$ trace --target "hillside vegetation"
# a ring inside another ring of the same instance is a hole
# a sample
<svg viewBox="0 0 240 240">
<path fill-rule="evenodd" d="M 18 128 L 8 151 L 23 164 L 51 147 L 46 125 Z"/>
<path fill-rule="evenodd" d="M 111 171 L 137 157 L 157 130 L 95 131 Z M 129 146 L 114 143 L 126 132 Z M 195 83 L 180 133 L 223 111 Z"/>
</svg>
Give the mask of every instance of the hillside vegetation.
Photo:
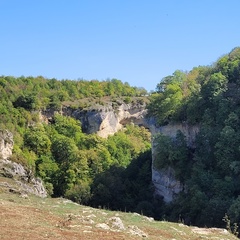
<svg viewBox="0 0 240 240">
<path fill-rule="evenodd" d="M 166 211 L 167 216 L 173 220 L 182 217 L 192 223 L 202 226 L 222 226 L 223 222 L 222 219 L 226 213 L 233 223 L 239 224 L 240 220 L 240 105 L 240 48 L 235 48 L 230 53 L 223 56 L 210 66 L 201 66 L 193 68 L 190 72 L 186 72 L 176 71 L 170 76 L 165 77 L 157 86 L 156 92 L 151 95 L 151 101 L 148 107 L 149 111 L 149 115 L 157 118 L 160 125 L 164 125 L 170 123 L 179 122 L 189 125 L 196 125 L 200 127 L 194 146 L 189 146 L 185 138 L 180 131 L 175 139 L 160 135 L 157 139 L 158 151 L 158 157 L 155 162 L 155 167 L 159 169 L 171 166 L 175 171 L 177 179 L 180 180 L 184 187 L 184 191 L 175 198 Z"/>
<path fill-rule="evenodd" d="M 149 96 L 148 115 L 157 119 L 159 125 L 182 122 L 187 125 L 197 125 L 200 129 L 194 145 L 190 147 L 184 136 L 180 131 L 175 139 L 160 135 L 155 138 L 157 142 L 157 158 L 154 162 L 154 166 L 159 169 L 170 167 L 174 169 L 176 177 L 183 184 L 183 190 L 171 204 L 165 204 L 161 198 L 154 198 L 154 190 L 151 180 L 151 165 L 152 161 L 151 152 L 150 134 L 147 129 L 129 124 L 121 131 L 105 139 L 101 138 L 95 134 L 85 134 L 82 130 L 81 123 L 70 116 L 64 116 L 60 115 L 62 107 L 67 106 L 73 109 L 86 109 L 97 104 L 104 105 L 107 98 L 113 105 L 118 103 L 118 99 L 126 103 L 134 101 L 146 101 L 146 90 L 130 86 L 116 79 L 101 82 L 97 81 L 79 81 L 48 79 L 41 77 L 14 77 L 4 76 L 0 77 L 0 129 L 9 129 L 14 135 L 14 148 L 11 160 L 22 163 L 34 174 L 42 178 L 50 196 L 59 197 L 65 197 L 81 204 L 116 210 L 136 212 L 159 219 L 184 222 L 191 225 L 225 227 L 226 223 L 232 222 L 231 231 L 235 230 L 240 221 L 240 122 L 240 48 L 235 48 L 229 53 L 220 58 L 210 66 L 201 66 L 194 68 L 189 72 L 176 71 L 170 76 L 165 77 L 157 86 L 156 91 Z M 38 113 L 50 109 L 57 111 L 48 124 L 42 122 Z"/>
<path fill-rule="evenodd" d="M 51 79 L 27 77 L 16 78 L 3 75 L 0 79 L 0 128 L 10 130 L 14 136 L 14 148 L 11 160 L 23 164 L 33 174 L 42 178 L 50 196 L 58 197 L 63 196 L 79 203 L 99 207 L 106 207 L 111 209 L 144 212 L 148 214 L 153 214 L 153 190 L 151 186 L 151 170 L 150 134 L 146 129 L 129 124 L 125 129 L 106 139 L 101 138 L 95 134 L 86 134 L 82 131 L 81 122 L 69 116 L 61 116 L 61 108 L 66 107 L 74 109 L 92 109 L 96 106 L 107 104 L 118 105 L 122 102 L 129 103 L 137 101 L 143 102 L 146 89 L 133 87 L 116 79 L 101 82 L 97 81 L 86 81 L 82 80 L 76 81 Z M 49 109 L 57 112 L 47 124 L 39 118 L 40 112 Z"/>
</svg>

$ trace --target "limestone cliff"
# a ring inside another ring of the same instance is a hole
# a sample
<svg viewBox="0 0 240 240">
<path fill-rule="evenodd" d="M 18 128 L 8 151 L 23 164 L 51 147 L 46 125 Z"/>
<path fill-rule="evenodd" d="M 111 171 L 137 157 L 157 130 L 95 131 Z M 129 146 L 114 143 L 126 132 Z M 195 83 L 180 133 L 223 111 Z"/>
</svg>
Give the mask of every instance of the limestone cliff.
<svg viewBox="0 0 240 240">
<path fill-rule="evenodd" d="M 152 168 L 152 181 L 154 185 L 155 189 L 155 195 L 163 197 L 163 200 L 168 203 L 172 201 L 175 195 L 179 193 L 183 190 L 183 186 L 180 181 L 176 180 L 174 171 L 171 167 L 167 167 L 169 168 L 158 170 L 157 170 L 154 168 Z"/>
<path fill-rule="evenodd" d="M 83 132 L 90 134 L 95 133 L 104 138 L 109 137 L 107 136 L 112 135 L 124 127 L 126 124 L 131 123 L 149 128 L 148 123 L 145 117 L 147 112 L 145 103 L 131 103 L 127 104 L 119 101 L 118 103 L 113 103 L 111 102 L 104 106 L 98 105 L 84 109 L 72 109 L 69 107 L 63 107 L 61 111 L 57 112 L 58 113 L 67 116 L 71 116 L 81 121 Z M 40 112 L 40 119 L 45 122 L 49 122 L 56 112 L 50 109 Z"/>
<path fill-rule="evenodd" d="M 58 113 L 64 115 L 73 117 L 81 121 L 83 131 L 87 133 L 96 133 L 100 136 L 105 138 L 115 133 L 124 127 L 127 123 L 133 123 L 137 125 L 143 126 L 149 129 L 152 135 L 152 154 L 153 158 L 152 163 L 152 180 L 155 187 L 155 194 L 163 197 L 165 202 L 171 202 L 175 194 L 178 194 L 183 188 L 182 184 L 177 180 L 175 178 L 175 174 L 173 169 L 169 167 L 165 169 L 158 170 L 154 168 L 154 161 L 156 157 L 154 138 L 155 135 L 161 133 L 175 139 L 178 129 L 186 136 L 187 142 L 190 147 L 194 147 L 194 140 L 199 130 L 199 126 L 191 126 L 185 123 L 171 124 L 164 126 L 157 126 L 156 122 L 154 118 L 147 118 L 146 104 L 133 103 L 127 104 L 123 102 L 119 102 L 114 104 L 111 102 L 104 106 L 97 106 L 86 109 L 72 109 L 68 107 L 65 107 Z M 42 120 L 47 121 L 54 116 L 55 112 L 51 110 L 46 111 L 41 113 Z"/>
<path fill-rule="evenodd" d="M 13 144 L 13 137 L 12 133 L 6 130 L 1 130 L 0 128 L 0 159 L 5 159 L 9 158 L 12 154 Z"/>
<path fill-rule="evenodd" d="M 33 194 L 37 196 L 43 197 L 47 197 L 47 193 L 43 185 L 43 183 L 41 179 L 37 178 L 34 177 L 30 171 L 25 168 L 20 164 L 6 159 L 2 160 L 4 159 L 0 160 L 0 176 L 11 179 L 13 181 L 2 181 L 0 182 L 0 186 L 3 187 L 7 188 L 10 192 L 16 193 L 20 195 Z"/>
<path fill-rule="evenodd" d="M 181 131 L 185 136 L 189 147 L 193 148 L 195 143 L 195 139 L 197 134 L 199 130 L 199 126 L 192 126 L 187 124 L 181 123 L 183 124 L 177 123 L 179 124 L 171 124 L 164 126 L 154 128 L 154 134 L 152 131 L 152 181 L 155 187 L 155 194 L 163 197 L 165 202 L 171 202 L 174 198 L 174 196 L 182 191 L 184 187 L 180 181 L 175 178 L 175 172 L 173 168 L 169 167 L 159 170 L 154 167 L 154 162 L 157 156 L 156 149 L 156 142 L 154 142 L 154 135 L 158 133 L 168 136 L 174 139 L 178 131 Z"/>
<path fill-rule="evenodd" d="M 194 147 L 195 141 L 196 136 L 199 131 L 199 126 L 195 125 L 190 125 L 186 123 L 173 123 L 163 126 L 155 127 L 154 132 L 152 130 L 152 134 L 154 135 L 158 133 L 168 136 L 174 139 L 175 138 L 178 131 L 180 131 L 185 135 L 188 146 L 193 147 Z"/>
<path fill-rule="evenodd" d="M 175 174 L 174 169 L 169 167 L 165 169 L 158 170 L 154 168 L 154 162 L 156 155 L 155 151 L 154 138 L 155 135 L 160 133 L 170 137 L 175 138 L 178 131 L 181 131 L 185 136 L 189 147 L 194 147 L 194 143 L 196 135 L 199 130 L 199 126 L 192 126 L 185 123 L 171 124 L 164 126 L 157 126 L 155 119 L 151 118 L 147 118 L 147 111 L 144 105 L 137 105 L 127 104 L 121 103 L 115 110 L 111 107 L 99 110 L 92 109 L 91 111 L 77 111 L 73 112 L 73 116 L 81 121 L 83 126 L 86 132 L 91 133 L 95 132 L 102 137 L 106 137 L 115 133 L 124 127 L 123 126 L 129 123 L 133 123 L 137 125 L 143 126 L 149 129 L 152 135 L 152 181 L 155 187 L 155 194 L 163 197 L 165 202 L 171 202 L 173 199 L 175 194 L 177 194 L 183 190 L 183 185 L 175 178 Z"/>
<path fill-rule="evenodd" d="M 0 186 L 2 188 L 7 189 L 12 192 L 22 195 L 29 193 L 42 197 L 46 197 L 47 193 L 43 185 L 43 183 L 40 178 L 35 178 L 31 172 L 18 163 L 10 161 L 9 159 L 11 156 L 14 142 L 13 141 L 13 137 L 12 133 L 6 130 L 0 130 L 0 179 L 1 177 Z"/>
<path fill-rule="evenodd" d="M 85 111 L 77 111 L 73 113 L 73 116 L 81 121 L 83 126 L 86 130 L 87 133 L 91 133 L 96 132 L 100 136 L 105 138 L 112 135 L 118 131 L 123 128 L 123 126 L 129 123 L 134 123 L 138 125 L 145 125 L 145 118 L 146 112 L 145 105 L 139 105 L 127 104 L 123 103 L 118 106 L 114 108 L 112 107 L 104 108 L 99 110 Z"/>
</svg>

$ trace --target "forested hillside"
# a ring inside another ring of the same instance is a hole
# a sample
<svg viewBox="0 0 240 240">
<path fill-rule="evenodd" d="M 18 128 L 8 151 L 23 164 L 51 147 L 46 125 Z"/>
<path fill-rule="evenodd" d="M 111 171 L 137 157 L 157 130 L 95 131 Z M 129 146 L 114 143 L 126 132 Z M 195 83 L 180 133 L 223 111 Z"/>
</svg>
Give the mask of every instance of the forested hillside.
<svg viewBox="0 0 240 240">
<path fill-rule="evenodd" d="M 119 100 L 126 103 L 130 103 L 137 100 L 144 101 L 142 97 L 148 92 L 142 88 L 132 87 L 127 83 L 123 83 L 119 80 L 115 79 L 104 81 L 88 81 L 80 80 L 76 81 L 66 80 L 46 79 L 42 77 L 19 77 L 1 76 L 0 81 L 0 129 L 7 129 L 13 133 L 14 139 L 14 148 L 11 160 L 21 163 L 33 174 L 42 178 L 50 196 L 63 196 L 82 204 L 86 204 L 98 207 L 106 207 L 112 209 L 145 212 L 146 201 L 151 206 L 147 213 L 152 214 L 152 208 L 151 170 L 150 134 L 146 129 L 132 125 L 127 125 L 125 129 L 106 139 L 101 138 L 95 134 L 85 134 L 82 130 L 80 121 L 69 116 L 61 116 L 62 107 L 68 107 L 74 109 L 86 109 L 93 108 L 97 105 L 104 105 L 107 101 L 114 105 L 118 105 Z M 49 109 L 56 112 L 48 123 L 42 120 L 39 113 Z"/>
<path fill-rule="evenodd" d="M 69 116 L 60 115 L 62 108 L 67 106 L 73 109 L 87 109 L 95 104 L 105 105 L 106 99 L 116 105 L 119 98 L 126 103 L 134 101 L 146 101 L 146 89 L 133 87 L 116 79 L 101 82 L 97 81 L 79 81 L 48 79 L 41 77 L 14 77 L 4 76 L 0 77 L 0 129 L 8 129 L 14 134 L 14 147 L 12 160 L 23 164 L 34 174 L 42 178 L 50 196 L 63 196 L 82 204 L 117 210 L 130 211 L 136 211 L 160 219 L 175 221 L 183 221 L 190 224 L 202 226 L 226 226 L 225 222 L 240 223 L 240 215 L 240 90 L 240 48 L 235 48 L 230 53 L 223 56 L 210 66 L 201 66 L 193 68 L 190 72 L 175 71 L 171 76 L 167 76 L 157 85 L 156 90 L 148 98 L 148 116 L 155 118 L 160 126 L 177 123 L 181 123 L 200 127 L 194 145 L 189 145 L 184 135 L 180 131 L 175 139 L 163 135 L 155 136 L 157 158 L 154 162 L 154 167 L 158 169 L 169 167 L 174 168 L 175 176 L 183 184 L 183 190 L 170 204 L 165 204 L 161 198 L 154 198 L 154 191 L 151 181 L 151 136 L 147 129 L 132 124 L 128 125 L 122 130 L 105 139 L 93 134 L 86 134 L 82 131 L 81 122 Z M 48 124 L 40 119 L 39 111 L 50 109 L 57 111 Z"/>
<path fill-rule="evenodd" d="M 161 169 L 167 166 L 171 166 L 175 171 L 177 179 L 180 180 L 184 187 L 184 191 L 175 198 L 166 211 L 166 215 L 172 220 L 185 219 L 189 222 L 202 226 L 221 226 L 225 223 L 222 220 L 226 213 L 231 222 L 239 224 L 240 220 L 240 102 L 240 48 L 235 48 L 229 53 L 219 58 L 215 63 L 210 66 L 204 66 L 195 67 L 189 72 L 176 71 L 170 76 L 165 77 L 157 86 L 156 92 L 151 95 L 151 102 L 148 107 L 149 111 L 149 115 L 157 118 L 160 125 L 164 125 L 169 123 L 180 122 L 186 124 L 199 126 L 200 129 L 195 142 L 195 146 L 189 146 L 185 138 L 181 132 L 178 133 L 176 139 L 172 139 L 166 136 L 159 135 L 157 139 L 158 145 L 158 159 L 154 163 L 156 168 Z"/>
</svg>

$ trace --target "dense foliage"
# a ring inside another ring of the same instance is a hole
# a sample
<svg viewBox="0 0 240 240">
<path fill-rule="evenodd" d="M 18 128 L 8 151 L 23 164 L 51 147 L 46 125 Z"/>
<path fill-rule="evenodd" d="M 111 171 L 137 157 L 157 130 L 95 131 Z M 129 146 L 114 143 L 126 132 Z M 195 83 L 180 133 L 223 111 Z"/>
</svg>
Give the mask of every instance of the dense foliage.
<svg viewBox="0 0 240 240">
<path fill-rule="evenodd" d="M 43 179 L 49 194 L 53 196 L 63 196 L 82 204 L 89 204 L 97 206 L 133 211 L 145 211 L 145 205 L 141 206 L 138 202 L 149 202 L 152 196 L 150 169 L 151 165 L 150 142 L 150 134 L 146 129 L 129 124 L 125 129 L 106 139 L 101 138 L 95 134 L 88 135 L 83 132 L 80 121 L 68 116 L 60 115 L 62 106 L 67 106 L 73 109 L 77 108 L 81 109 L 91 107 L 96 107 L 96 103 L 104 105 L 104 99 L 108 98 L 114 105 L 121 98 L 123 102 L 130 103 L 134 97 L 144 96 L 147 92 L 142 88 L 131 87 L 128 83 L 123 83 L 119 80 L 114 79 L 101 82 L 97 81 L 86 81 L 82 80 L 76 81 L 51 79 L 27 77 L 16 78 L 3 75 L 0 79 L 0 128 L 11 130 L 14 136 L 14 147 L 12 160 L 23 164 L 35 174 Z M 40 117 L 39 111 L 57 111 L 51 120 L 47 125 Z M 132 192 L 134 186 L 138 186 L 136 191 Z M 140 196 L 141 191 L 147 192 Z M 140 103 L 143 98 L 139 98 Z"/>
<path fill-rule="evenodd" d="M 107 96 L 113 101 L 121 97 L 128 104 L 133 97 L 146 95 L 146 91 L 141 88 L 131 87 L 127 84 L 115 79 L 101 82 L 97 81 L 78 81 L 25 77 L 18 78 L 2 76 L 0 80 L 0 128 L 9 129 L 14 135 L 14 149 L 12 160 L 23 163 L 44 180 L 49 193 L 53 196 L 63 196 L 83 204 L 87 204 L 97 207 L 103 207 L 128 211 L 136 211 L 160 219 L 174 220 L 202 226 L 224 226 L 223 218 L 229 217 L 232 222 L 240 222 L 240 77 L 240 48 L 235 48 L 228 54 L 222 57 L 211 66 L 201 66 L 194 68 L 189 72 L 176 71 L 170 76 L 165 77 L 157 86 L 156 91 L 151 94 L 148 106 L 148 115 L 156 118 L 160 126 L 175 122 L 200 127 L 194 145 L 189 145 L 183 133 L 178 132 L 175 139 L 161 135 L 154 137 L 157 148 L 154 166 L 159 169 L 170 167 L 175 170 L 175 177 L 184 185 L 184 190 L 178 195 L 172 203 L 165 205 L 161 199 L 153 198 L 153 188 L 151 182 L 151 169 L 150 134 L 146 129 L 129 124 L 125 129 L 106 139 L 101 138 L 95 134 L 85 134 L 79 121 L 69 116 L 63 116 L 59 114 L 63 105 L 73 108 L 87 108 L 94 101 L 100 104 L 104 104 L 103 99 Z M 49 125 L 45 124 L 43 120 L 39 119 L 39 111 L 50 109 L 57 111 Z"/>
<path fill-rule="evenodd" d="M 159 136 L 155 139 L 158 143 L 158 157 L 155 163 L 155 167 L 160 168 L 170 166 L 176 171 L 176 177 L 184 184 L 184 191 L 180 194 L 166 211 L 169 219 L 177 219 L 181 216 L 189 221 L 193 224 L 197 224 L 203 226 L 222 226 L 225 213 L 230 217 L 231 221 L 239 224 L 240 220 L 240 147 L 240 52 L 240 48 L 235 48 L 228 54 L 222 57 L 215 63 L 211 66 L 194 68 L 189 72 L 176 71 L 172 76 L 165 77 L 158 85 L 156 91 L 151 97 L 151 102 L 149 105 L 149 114 L 156 117 L 160 125 L 177 122 L 181 122 L 185 124 L 199 126 L 199 132 L 196 139 L 195 146 L 189 146 L 186 140 L 182 134 L 178 133 L 176 139 L 172 139 L 166 136 Z"/>
</svg>

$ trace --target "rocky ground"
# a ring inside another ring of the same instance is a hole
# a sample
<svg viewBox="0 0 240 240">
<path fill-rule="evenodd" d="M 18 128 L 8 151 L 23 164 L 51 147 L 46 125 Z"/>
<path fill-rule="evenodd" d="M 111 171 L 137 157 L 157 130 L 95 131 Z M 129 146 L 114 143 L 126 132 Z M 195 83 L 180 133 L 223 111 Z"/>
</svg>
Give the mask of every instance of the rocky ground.
<svg viewBox="0 0 240 240">
<path fill-rule="evenodd" d="M 87 240 L 103 240 L 107 239 L 116 240 L 150 239 L 154 240 L 158 239 L 165 240 L 185 240 L 190 239 L 195 240 L 199 239 L 230 240 L 238 239 L 224 229 L 210 228 L 203 228 L 191 227 L 177 223 L 172 223 L 161 221 L 155 221 L 151 218 L 146 217 L 135 213 L 127 213 L 110 211 L 102 209 L 96 209 L 76 204 L 68 200 L 61 198 L 56 199 L 50 198 L 43 198 L 28 194 L 22 194 L 21 191 L 11 191 L 9 187 L 15 184 L 12 179 L 1 177 L 0 180 L 0 239 L 5 240 L 19 239 L 30 240 L 34 239 L 38 240 L 43 239 L 57 239 L 72 240 L 76 239 Z"/>
</svg>

